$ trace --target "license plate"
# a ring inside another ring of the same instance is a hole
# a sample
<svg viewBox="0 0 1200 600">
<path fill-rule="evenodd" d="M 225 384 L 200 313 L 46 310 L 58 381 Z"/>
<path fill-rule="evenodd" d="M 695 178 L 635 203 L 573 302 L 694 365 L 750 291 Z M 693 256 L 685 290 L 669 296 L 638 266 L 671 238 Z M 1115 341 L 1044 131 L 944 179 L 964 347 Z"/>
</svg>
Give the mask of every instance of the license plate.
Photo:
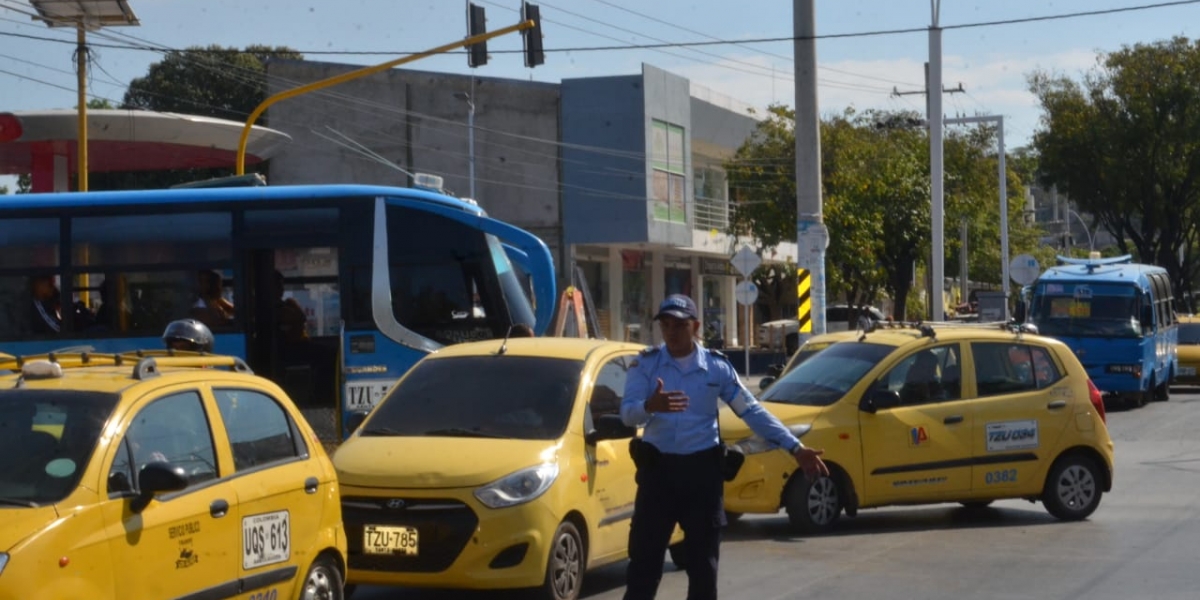
<svg viewBox="0 0 1200 600">
<path fill-rule="evenodd" d="M 371 525 L 366 525 L 364 529 L 363 550 L 365 554 L 387 555 L 394 554 L 401 554 L 414 556 L 418 554 L 418 530 L 412 527 Z"/>
<path fill-rule="evenodd" d="M 395 380 L 369 380 L 367 381 L 358 381 L 347 383 L 345 387 L 345 408 L 350 411 L 363 410 L 370 410 L 384 397 Z"/>
<path fill-rule="evenodd" d="M 1196 367 L 1186 367 L 1180 366 L 1178 374 L 1181 376 L 1196 376 Z"/>
</svg>

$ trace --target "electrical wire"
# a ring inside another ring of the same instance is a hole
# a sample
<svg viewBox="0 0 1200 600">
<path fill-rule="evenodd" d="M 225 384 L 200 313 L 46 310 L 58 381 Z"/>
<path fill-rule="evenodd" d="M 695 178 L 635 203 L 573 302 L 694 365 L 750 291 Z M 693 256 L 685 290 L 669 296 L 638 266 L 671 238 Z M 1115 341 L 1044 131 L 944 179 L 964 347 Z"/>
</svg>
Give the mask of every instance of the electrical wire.
<svg viewBox="0 0 1200 600">
<path fill-rule="evenodd" d="M 588 46 L 580 47 L 544 48 L 544 52 L 551 53 L 636 50 L 768 43 L 791 42 L 806 39 L 835 39 L 873 37 L 927 32 L 929 27 L 914 27 L 825 34 L 811 36 L 790 36 L 726 39 L 704 41 L 674 42 L 612 46 Z M 1000 26 L 1100 16 L 1196 4 L 1200 4 L 1200 0 L 1177 0 L 1170 2 L 1163 2 L 1115 8 L 989 21 L 966 23 L 942 26 L 941 30 L 953 30 Z M 398 56 L 416 54 L 424 51 L 405 51 L 383 50 L 374 51 L 346 50 L 293 50 L 304 55 L 366 55 L 370 56 L 387 55 Z M 5 32 L 0 32 L 0 36 L 6 36 L 62 43 L 76 43 L 70 40 Z M 112 48 L 158 52 L 162 49 L 141 45 L 125 44 L 106 46 Z M 495 49 L 488 53 L 507 54 L 523 53 L 523 50 Z M 466 54 L 465 50 L 447 52 L 446 54 Z M 231 48 L 228 52 L 235 53 L 241 51 Z M 12 9 L 0 3 L 0 8 Z"/>
</svg>

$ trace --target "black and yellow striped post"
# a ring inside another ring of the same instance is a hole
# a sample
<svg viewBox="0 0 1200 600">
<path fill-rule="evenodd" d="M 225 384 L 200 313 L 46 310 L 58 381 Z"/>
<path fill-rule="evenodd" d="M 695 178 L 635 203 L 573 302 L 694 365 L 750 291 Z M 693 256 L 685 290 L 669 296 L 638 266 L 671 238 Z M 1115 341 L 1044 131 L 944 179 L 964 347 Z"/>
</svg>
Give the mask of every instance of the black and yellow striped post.
<svg viewBox="0 0 1200 600">
<path fill-rule="evenodd" d="M 812 328 L 811 276 L 811 271 L 801 268 L 797 268 L 797 287 L 798 307 L 797 318 L 799 323 L 798 331 L 803 334 L 812 334 Z"/>
</svg>

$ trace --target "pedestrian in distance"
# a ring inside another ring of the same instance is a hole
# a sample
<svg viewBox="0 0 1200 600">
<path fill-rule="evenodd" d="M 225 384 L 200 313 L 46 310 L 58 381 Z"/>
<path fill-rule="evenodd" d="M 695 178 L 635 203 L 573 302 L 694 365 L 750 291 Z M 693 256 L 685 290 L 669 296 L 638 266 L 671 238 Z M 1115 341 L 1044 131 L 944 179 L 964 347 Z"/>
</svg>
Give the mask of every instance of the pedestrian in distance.
<svg viewBox="0 0 1200 600">
<path fill-rule="evenodd" d="M 723 502 L 723 482 L 729 477 L 724 468 L 726 449 L 719 436 L 718 400 L 723 401 L 758 435 L 791 453 L 807 477 L 829 476 L 829 471 L 820 457 L 824 451 L 806 448 L 778 419 L 765 410 L 743 384 L 727 357 L 698 343 L 699 320 L 694 300 L 678 293 L 663 300 L 655 317 L 665 342 L 642 351 L 628 373 L 620 415 L 627 426 L 644 427 L 643 437 L 631 446 L 637 466 L 637 490 L 629 540 L 626 600 L 648 600 L 655 597 L 661 578 L 665 552 L 677 523 L 683 530 L 689 600 L 717 599 L 717 576 L 721 527 L 726 524 Z"/>
</svg>

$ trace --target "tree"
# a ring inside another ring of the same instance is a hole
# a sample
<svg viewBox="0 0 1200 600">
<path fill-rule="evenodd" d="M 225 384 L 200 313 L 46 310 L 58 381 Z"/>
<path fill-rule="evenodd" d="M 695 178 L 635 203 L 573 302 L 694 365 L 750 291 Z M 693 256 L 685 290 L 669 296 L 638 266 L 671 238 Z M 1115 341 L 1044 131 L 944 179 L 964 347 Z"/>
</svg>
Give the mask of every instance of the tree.
<svg viewBox="0 0 1200 600">
<path fill-rule="evenodd" d="M 930 199 L 928 137 L 915 113 L 871 111 L 859 113 L 851 109 L 822 121 L 821 128 L 824 220 L 831 233 L 826 256 L 828 298 L 840 297 L 853 304 L 873 304 L 883 290 L 893 299 L 897 318 L 908 318 L 907 301 L 917 265 L 928 262 L 930 238 Z M 772 106 L 767 117 L 726 166 L 734 199 L 731 232 L 756 237 L 761 250 L 795 239 L 796 205 L 792 112 L 784 106 Z M 971 223 L 970 259 L 972 280 L 1000 283 L 999 212 L 995 131 L 984 127 L 949 132 L 946 139 L 946 222 L 957 224 L 963 217 Z M 1038 233 L 1026 225 L 1019 209 L 1009 211 L 1011 252 L 1033 251 L 1038 245 Z M 1022 189 L 1020 178 L 1009 168 L 1008 194 L 1015 207 Z M 946 238 L 947 258 L 957 261 L 961 245 L 956 235 Z M 765 303 L 772 306 L 786 303 L 768 296 Z M 779 285 L 767 289 L 785 291 L 789 286 Z M 755 281 L 763 288 L 774 281 Z"/>
<path fill-rule="evenodd" d="M 1200 214 L 1200 85 L 1200 45 L 1180 36 L 1169 40 L 1124 47 L 1116 52 L 1098 55 L 1098 65 L 1079 82 L 1039 71 L 1031 75 L 1028 84 L 1043 108 L 1042 125 L 1034 136 L 1043 183 L 1065 191 L 1081 208 L 1095 215 L 1125 253 L 1135 253 L 1140 261 L 1165 266 L 1180 294 L 1189 292 L 1195 282 L 1200 235 L 1195 224 Z"/>
<path fill-rule="evenodd" d="M 145 76 L 134 79 L 125 94 L 121 108 L 173 112 L 242 121 L 266 98 L 267 90 L 265 63 L 269 58 L 304 59 L 300 53 L 285 47 L 250 46 L 243 50 L 212 45 L 168 52 L 162 61 L 152 64 Z M 234 169 L 232 164 L 227 168 L 97 174 L 92 175 L 89 187 L 95 189 L 163 188 L 179 183 L 232 175 Z"/>
</svg>

